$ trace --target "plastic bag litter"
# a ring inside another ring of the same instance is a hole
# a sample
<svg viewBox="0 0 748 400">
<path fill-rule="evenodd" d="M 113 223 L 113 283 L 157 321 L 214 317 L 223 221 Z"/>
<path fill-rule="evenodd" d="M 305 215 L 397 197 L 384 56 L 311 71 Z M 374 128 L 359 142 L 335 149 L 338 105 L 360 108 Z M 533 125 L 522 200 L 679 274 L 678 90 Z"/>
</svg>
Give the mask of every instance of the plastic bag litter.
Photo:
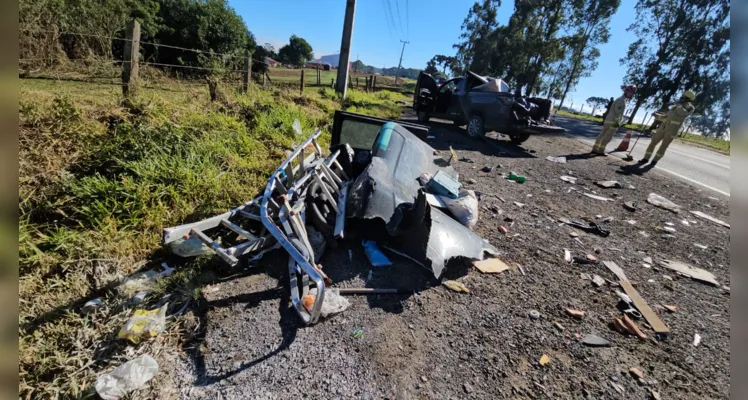
<svg viewBox="0 0 748 400">
<path fill-rule="evenodd" d="M 185 258 L 193 257 L 206 254 L 212 253 L 212 249 L 203 243 L 199 238 L 192 236 L 186 239 L 182 238 L 168 244 L 172 253 Z"/>
<path fill-rule="evenodd" d="M 136 310 L 119 332 L 117 337 L 127 339 L 134 343 L 138 343 L 145 334 L 153 337 L 164 331 L 166 322 L 165 319 L 168 302 L 161 307 L 151 310 Z"/>
<path fill-rule="evenodd" d="M 391 262 L 386 256 L 379 248 L 375 242 L 371 240 L 361 242 L 363 247 L 364 247 L 366 255 L 373 267 L 383 267 L 390 266 L 393 264 Z"/>
<path fill-rule="evenodd" d="M 479 207 L 478 200 L 474 191 L 472 190 L 461 190 L 457 199 L 453 199 L 443 196 L 439 196 L 450 212 L 458 222 L 472 230 L 479 218 Z"/>
<path fill-rule="evenodd" d="M 329 316 L 343 312 L 350 306 L 350 302 L 344 297 L 340 295 L 338 289 L 326 289 L 320 312 L 321 316 L 326 318 Z M 312 296 L 312 298 L 316 298 L 317 292 L 317 288 L 311 288 L 306 296 Z"/>
<path fill-rule="evenodd" d="M 101 375 L 97 378 L 95 385 L 96 391 L 101 398 L 105 400 L 114 400 L 119 399 L 125 396 L 130 392 L 140 388 L 146 384 L 158 371 L 159 365 L 153 358 L 148 355 L 142 355 L 115 368 L 112 372 Z"/>
<path fill-rule="evenodd" d="M 126 278 L 124 283 L 125 287 L 138 289 L 140 290 L 149 288 L 153 282 L 163 277 L 171 275 L 176 269 L 169 267 L 165 262 L 160 265 L 163 269 L 162 271 L 150 270 L 134 274 Z"/>
<path fill-rule="evenodd" d="M 679 212 L 681 207 L 669 200 L 661 196 L 654 193 L 650 193 L 647 200 L 649 203 L 661 208 L 666 209 L 675 213 Z"/>
</svg>

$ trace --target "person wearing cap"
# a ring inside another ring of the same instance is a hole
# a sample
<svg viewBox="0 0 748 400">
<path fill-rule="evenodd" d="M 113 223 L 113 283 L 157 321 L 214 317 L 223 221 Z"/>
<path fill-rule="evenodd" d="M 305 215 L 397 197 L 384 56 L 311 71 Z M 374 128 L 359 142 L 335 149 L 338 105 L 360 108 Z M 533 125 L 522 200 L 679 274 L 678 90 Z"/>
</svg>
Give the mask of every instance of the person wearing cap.
<svg viewBox="0 0 748 400">
<path fill-rule="evenodd" d="M 604 121 L 602 130 L 595 143 L 590 154 L 597 155 L 605 155 L 605 149 L 620 125 L 626 106 L 626 101 L 632 98 L 638 88 L 634 85 L 629 85 L 624 88 L 624 94 L 615 100 L 609 109 Z"/>
<path fill-rule="evenodd" d="M 670 144 L 677 135 L 683 124 L 686 118 L 692 114 L 695 108 L 692 103 L 695 99 L 695 93 L 690 90 L 686 90 L 681 96 L 677 103 L 671 107 L 665 116 L 661 124 L 657 129 L 651 140 L 649 145 L 646 150 L 644 158 L 639 161 L 639 164 L 647 163 L 652 156 L 654 150 L 658 143 L 662 142 L 650 165 L 654 166 L 664 155 Z"/>
</svg>

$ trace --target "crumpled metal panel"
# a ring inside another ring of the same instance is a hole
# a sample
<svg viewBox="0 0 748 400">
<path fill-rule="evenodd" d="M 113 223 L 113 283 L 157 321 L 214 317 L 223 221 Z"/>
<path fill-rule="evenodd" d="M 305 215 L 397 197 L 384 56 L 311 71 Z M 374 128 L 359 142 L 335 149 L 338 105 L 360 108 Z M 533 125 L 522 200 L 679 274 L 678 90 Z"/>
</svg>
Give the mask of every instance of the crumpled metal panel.
<svg viewBox="0 0 748 400">
<path fill-rule="evenodd" d="M 432 175 L 440 170 L 457 178 L 456 172 L 440 157 L 435 156 L 432 148 L 398 124 L 388 123 L 383 126 L 374 144 L 371 163 L 352 185 L 347 208 L 349 217 L 367 219 L 379 218 L 385 222 L 387 232 L 391 238 L 387 245 L 413 258 L 432 271 L 435 277 L 440 277 L 447 262 L 456 256 L 482 260 L 484 252 L 499 254 L 495 248 L 479 236 L 440 210 L 429 205 L 417 179 L 424 171 Z"/>
</svg>

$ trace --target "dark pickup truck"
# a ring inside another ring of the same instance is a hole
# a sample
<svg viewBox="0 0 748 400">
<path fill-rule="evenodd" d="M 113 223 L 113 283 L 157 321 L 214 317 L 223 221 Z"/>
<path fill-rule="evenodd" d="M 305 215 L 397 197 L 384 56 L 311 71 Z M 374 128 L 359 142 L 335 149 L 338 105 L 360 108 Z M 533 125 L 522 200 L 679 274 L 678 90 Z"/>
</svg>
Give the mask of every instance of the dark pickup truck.
<svg viewBox="0 0 748 400">
<path fill-rule="evenodd" d="M 517 144 L 524 142 L 533 134 L 544 133 L 563 133 L 565 129 L 554 126 L 549 121 L 553 105 L 550 100 L 539 98 L 519 96 L 510 92 L 508 85 L 499 79 L 488 78 L 470 72 L 465 76 L 451 79 L 439 86 L 431 75 L 421 72 L 418 79 L 414 96 L 414 108 L 420 122 L 426 122 L 432 117 L 450 120 L 459 126 L 467 124 L 467 132 L 470 136 L 479 137 L 490 131 L 496 131 L 508 135 L 512 143 Z"/>
</svg>

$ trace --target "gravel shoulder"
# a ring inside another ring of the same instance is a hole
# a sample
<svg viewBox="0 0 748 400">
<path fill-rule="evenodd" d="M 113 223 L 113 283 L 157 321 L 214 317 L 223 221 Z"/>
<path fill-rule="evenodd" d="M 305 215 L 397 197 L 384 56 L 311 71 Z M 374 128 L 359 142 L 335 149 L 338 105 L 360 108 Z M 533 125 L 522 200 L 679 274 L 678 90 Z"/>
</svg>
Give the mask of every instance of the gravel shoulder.
<svg viewBox="0 0 748 400">
<path fill-rule="evenodd" d="M 691 215 L 687 210 L 698 210 L 729 222 L 729 201 L 652 170 L 642 175 L 617 173 L 623 162 L 613 157 L 583 158 L 589 147 L 564 136 L 534 136 L 518 148 L 493 133 L 484 140 L 471 139 L 451 123 L 432 121 L 433 147 L 444 152 L 451 146 L 459 156 L 474 160 L 454 164 L 465 187 L 481 192 L 480 220 L 474 229 L 502 252 L 501 258 L 514 268 L 496 275 L 484 275 L 463 260 L 450 262 L 448 276 L 465 284 L 472 294 L 451 293 L 419 266 L 389 253 L 393 267 L 372 270 L 355 233 L 323 256 L 322 265 L 337 287 L 396 287 L 410 292 L 402 295 L 350 296 L 351 306 L 346 312 L 309 327 L 301 326 L 288 301 L 285 253 L 276 252 L 265 257 L 258 267 L 239 271 L 219 268 L 207 278 L 200 303 L 192 309 L 186 330 L 193 333 L 173 359 L 163 365 L 157 388 L 160 398 L 230 399 L 343 398 L 440 399 L 463 398 L 603 398 L 622 397 L 612 383 L 618 384 L 628 398 L 648 398 L 650 388 L 665 398 L 728 398 L 730 393 L 729 230 Z M 641 321 L 640 326 L 650 339 L 642 340 L 617 333 L 609 327 L 619 301 L 612 286 L 597 288 L 580 274 L 596 274 L 613 281 L 615 276 L 602 265 L 567 264 L 563 259 L 565 247 L 576 256 L 593 255 L 620 265 L 643 297 L 672 331 L 668 341 L 657 341 Z M 656 264 L 663 259 L 675 259 L 711 271 L 722 286 L 717 288 L 685 278 Z M 558 218 L 580 219 L 597 215 L 613 217 L 607 239 L 558 224 Z M 684 207 L 678 215 L 646 203 L 646 198 L 652 191 Z M 610 348 L 584 347 L 576 334 L 595 334 L 613 342 Z M 624 187 L 620 189 L 600 189 L 592 182 L 617 179 Z M 528 177 L 523 185 L 501 178 L 509 170 Z M 578 321 L 565 315 L 567 306 L 585 311 L 585 317 Z M 670 238 L 655 228 L 673 222 L 676 233 Z M 637 382 L 627 371 L 634 366 L 643 372 L 646 383 Z M 565 165 L 545 160 L 546 156 L 567 156 Z M 560 180 L 561 174 L 578 177 L 576 186 Z M 624 210 L 623 201 L 637 202 L 637 212 Z M 614 200 L 600 201 L 582 195 L 593 192 Z M 654 259 L 653 268 L 644 268 L 642 259 L 648 256 Z M 657 306 L 664 304 L 678 306 L 673 314 Z M 539 360 L 546 353 L 552 362 L 540 367 Z M 530 310 L 538 310 L 540 319 L 527 318 Z M 692 344 L 695 332 L 702 337 L 699 347 Z M 350 335 L 358 328 L 364 328 L 361 338 Z M 484 166 L 495 167 L 491 173 L 480 172 Z M 509 229 L 507 236 L 498 229 L 501 224 Z M 709 246 L 704 251 L 693 243 Z M 578 233 L 578 242 L 569 234 Z"/>
</svg>

